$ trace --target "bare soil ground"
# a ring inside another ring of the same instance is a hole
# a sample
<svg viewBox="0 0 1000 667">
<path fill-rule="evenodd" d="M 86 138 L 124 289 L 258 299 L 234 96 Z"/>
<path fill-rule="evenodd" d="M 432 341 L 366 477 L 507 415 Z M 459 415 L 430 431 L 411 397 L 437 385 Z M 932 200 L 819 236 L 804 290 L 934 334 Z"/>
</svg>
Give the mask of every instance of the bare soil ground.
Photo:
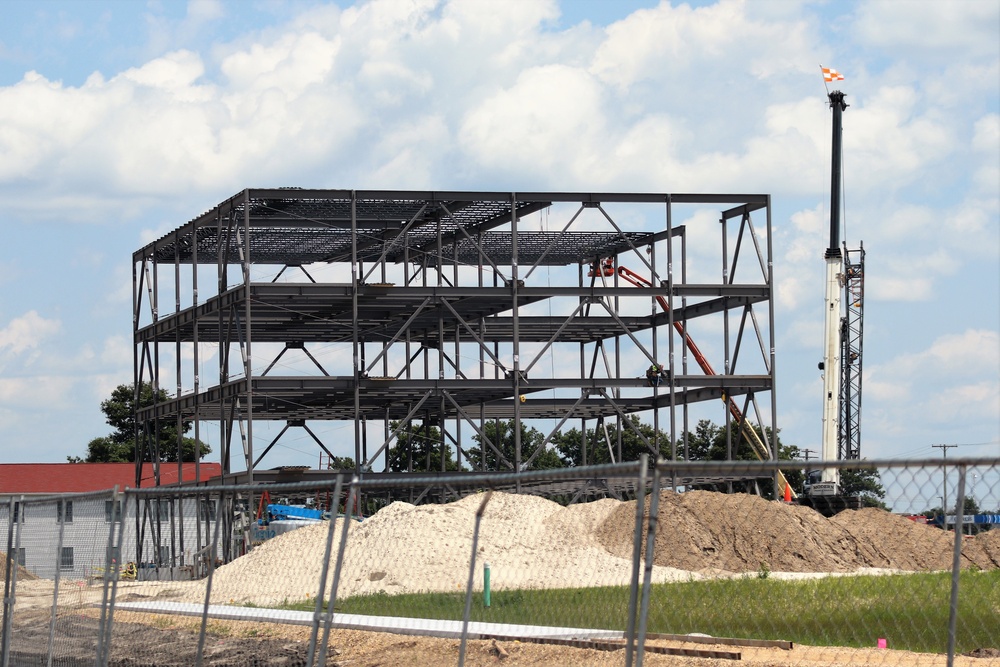
<svg viewBox="0 0 1000 667">
<path fill-rule="evenodd" d="M 687 657 L 646 652 L 643 664 L 658 667 L 839 667 L 847 665 L 871 665 L 907 667 L 945 667 L 946 656 L 876 648 L 862 649 L 795 645 L 791 650 L 649 640 L 648 646 L 702 651 L 711 650 L 738 654 L 738 659 Z M 207 667 L 297 667 L 307 664 L 309 627 L 280 625 L 264 628 L 255 623 L 210 621 L 201 663 Z M 144 614 L 119 614 L 115 618 L 110 667 L 189 667 L 195 664 L 200 620 Z M 458 640 L 355 631 L 333 630 L 330 637 L 326 667 L 385 667 L 410 664 L 419 667 L 452 667 L 457 664 L 460 645 Z M 511 641 L 471 640 L 467 643 L 465 664 L 471 667 L 512 666 L 537 667 L 544 666 L 619 667 L 625 663 L 624 649 L 609 651 Z M 56 629 L 59 636 L 80 638 L 70 643 L 59 643 L 54 666 L 74 667 L 93 664 L 99 620 L 96 610 L 60 615 Z M 19 619 L 14 653 L 15 665 L 45 665 L 44 650 L 48 636 L 48 615 L 37 609 Z M 1000 663 L 1000 651 L 982 651 L 980 657 L 958 656 L 953 664 L 957 667 L 997 667 Z"/>
</svg>

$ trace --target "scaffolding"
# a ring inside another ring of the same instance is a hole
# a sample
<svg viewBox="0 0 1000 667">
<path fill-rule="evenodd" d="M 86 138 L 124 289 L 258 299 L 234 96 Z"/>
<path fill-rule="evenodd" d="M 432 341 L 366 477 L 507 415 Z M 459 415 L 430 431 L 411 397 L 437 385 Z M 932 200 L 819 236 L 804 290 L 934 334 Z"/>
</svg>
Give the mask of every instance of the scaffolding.
<svg viewBox="0 0 1000 667">
<path fill-rule="evenodd" d="M 356 474 L 389 474 L 389 454 L 407 447 L 416 428 L 436 427 L 443 437 L 442 455 L 419 472 L 445 472 L 445 448 L 469 472 L 528 469 L 563 426 L 579 424 L 584 440 L 578 466 L 602 443 L 586 443 L 588 423 L 628 428 L 632 414 L 671 435 L 646 441 L 650 455 L 686 459 L 684 437 L 695 405 L 718 411 L 739 398 L 749 420 L 776 429 L 770 195 L 710 194 L 540 193 L 318 190 L 246 189 L 133 254 L 134 385 L 168 390 L 169 398 L 137 410 L 137 464 L 165 465 L 159 434 L 162 422 L 176 425 L 179 461 L 183 430 L 191 423 L 195 439 L 217 431 L 224 482 L 287 481 L 289 475 L 267 468 L 267 457 L 291 429 L 301 429 L 330 461 L 336 454 L 319 425 L 336 421 L 349 427 Z M 491 441 L 485 424 L 498 419 L 544 425 L 545 442 L 524 448 L 516 427 L 512 452 Z M 718 373 L 708 376 L 690 363 L 684 343 L 672 334 L 676 322 L 695 334 Z M 648 287 L 619 281 L 617 266 L 629 266 L 650 277 Z M 264 421 L 277 433 L 263 448 L 254 433 Z M 662 364 L 664 381 L 651 384 L 643 373 L 650 364 Z M 770 458 L 778 457 L 771 442 L 764 442 Z"/>
</svg>

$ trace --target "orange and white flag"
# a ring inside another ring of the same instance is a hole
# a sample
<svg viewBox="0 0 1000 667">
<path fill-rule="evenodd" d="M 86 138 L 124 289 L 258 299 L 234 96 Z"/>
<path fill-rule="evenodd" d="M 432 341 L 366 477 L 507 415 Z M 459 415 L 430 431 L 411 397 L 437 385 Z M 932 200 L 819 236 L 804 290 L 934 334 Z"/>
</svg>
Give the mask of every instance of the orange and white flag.
<svg viewBox="0 0 1000 667">
<path fill-rule="evenodd" d="M 821 67 L 824 77 L 824 82 L 831 82 L 835 81 L 844 80 L 844 76 L 834 69 L 825 67 Z"/>
</svg>

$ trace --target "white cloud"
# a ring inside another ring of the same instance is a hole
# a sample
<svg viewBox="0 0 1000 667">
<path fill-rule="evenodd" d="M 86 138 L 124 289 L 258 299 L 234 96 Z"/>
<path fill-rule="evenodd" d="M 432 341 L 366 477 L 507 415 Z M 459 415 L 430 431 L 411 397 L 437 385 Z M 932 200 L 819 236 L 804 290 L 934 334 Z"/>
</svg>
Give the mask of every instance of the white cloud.
<svg viewBox="0 0 1000 667">
<path fill-rule="evenodd" d="M 764 78 L 788 71 L 804 71 L 805 65 L 799 55 L 809 48 L 808 26 L 802 21 L 760 21 L 748 16 L 744 2 L 724 0 L 716 4 L 693 9 L 687 4 L 672 6 L 665 2 L 654 8 L 638 10 L 607 29 L 608 38 L 596 52 L 592 69 L 599 78 L 621 88 L 627 88 L 646 78 L 669 79 L 681 72 L 684 78 L 691 77 L 700 68 L 695 65 L 743 63 L 732 70 L 731 77 L 736 78 L 750 73 L 757 78 Z"/>
<path fill-rule="evenodd" d="M 957 138 L 950 127 L 936 118 L 934 113 L 921 108 L 922 101 L 914 89 L 906 86 L 882 87 L 870 100 L 864 101 L 844 114 L 844 149 L 847 156 L 845 168 L 850 170 L 851 177 L 847 185 L 856 190 L 895 190 L 923 176 L 922 168 L 942 159 L 954 149 Z"/>
<path fill-rule="evenodd" d="M 978 55 L 989 55 L 997 51 L 996 31 L 1000 21 L 1000 5 L 994 2 L 981 2 L 977 0 L 956 0 L 951 2 L 870 2 L 861 4 L 852 30 L 862 42 L 882 48 L 887 52 L 911 57 L 940 51 L 969 52 Z"/>
<path fill-rule="evenodd" d="M 42 344 L 46 338 L 50 337 L 59 331 L 62 323 L 56 319 L 47 319 L 39 315 L 36 311 L 32 310 L 10 321 L 0 332 L 0 350 L 6 355 L 20 355 L 26 352 L 36 351 Z"/>
<path fill-rule="evenodd" d="M 927 348 L 916 352 L 905 352 L 885 363 L 870 366 L 870 376 L 876 380 L 886 377 L 894 378 L 895 386 L 910 385 L 917 386 L 933 395 L 942 395 L 952 389 L 959 377 L 976 386 L 981 380 L 1000 384 L 1000 332 L 987 330 L 971 329 L 960 333 L 946 334 L 939 337 Z"/>
<path fill-rule="evenodd" d="M 467 113 L 459 132 L 459 138 L 465 150 L 485 167 L 503 170 L 510 168 L 529 172 L 521 177 L 534 181 L 551 179 L 555 168 L 575 182 L 599 184 L 605 182 L 607 166 L 600 158 L 601 139 L 606 133 L 602 111 L 603 95 L 600 87 L 592 77 L 580 69 L 559 65 L 530 68 L 523 72 L 512 87 L 497 91 L 484 99 Z"/>
<path fill-rule="evenodd" d="M 916 352 L 904 352 L 884 363 L 869 365 L 864 377 L 866 431 L 873 443 L 891 443 L 894 438 L 902 438 L 911 450 L 916 443 L 934 442 L 944 428 L 950 442 L 979 442 L 997 436 L 996 426 L 1000 421 L 1000 334 L 996 331 L 971 329 L 960 333 L 943 334 L 924 349 Z"/>
<path fill-rule="evenodd" d="M 52 418 L 51 408 L 67 405 L 73 395 L 74 380 L 63 376 L 34 375 L 30 377 L 0 377 L 0 400 L 4 405 L 31 409 L 35 410 L 40 406 L 45 406 L 48 413 L 48 418 Z"/>
</svg>

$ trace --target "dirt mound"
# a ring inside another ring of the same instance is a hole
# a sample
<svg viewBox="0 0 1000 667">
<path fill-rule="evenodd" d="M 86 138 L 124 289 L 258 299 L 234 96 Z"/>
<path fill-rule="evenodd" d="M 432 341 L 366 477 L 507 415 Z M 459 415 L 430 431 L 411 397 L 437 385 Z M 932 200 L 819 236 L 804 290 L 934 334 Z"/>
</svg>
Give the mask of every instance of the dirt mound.
<svg viewBox="0 0 1000 667">
<path fill-rule="evenodd" d="M 20 580 L 37 580 L 38 577 L 22 566 L 18 564 L 17 569 L 17 578 Z M 12 560 L 4 553 L 0 551 L 0 559 L 2 559 L 3 563 L 0 567 L 4 567 L 2 573 L 5 580 L 8 575 L 7 571 L 8 565 Z"/>
<path fill-rule="evenodd" d="M 953 535 L 931 526 L 919 524 L 876 508 L 846 511 L 829 519 L 806 507 L 765 500 L 757 496 L 696 491 L 680 494 L 668 491 L 660 495 L 654 564 L 694 571 L 750 572 L 763 569 L 786 572 L 853 572 L 863 568 L 882 568 L 912 571 L 949 569 L 952 563 Z M 636 506 L 634 502 L 620 504 L 597 530 L 596 538 L 611 553 L 624 557 L 631 553 Z M 986 569 L 1000 568 L 1000 539 L 982 537 L 963 543 L 961 567 L 977 566 Z"/>
</svg>

